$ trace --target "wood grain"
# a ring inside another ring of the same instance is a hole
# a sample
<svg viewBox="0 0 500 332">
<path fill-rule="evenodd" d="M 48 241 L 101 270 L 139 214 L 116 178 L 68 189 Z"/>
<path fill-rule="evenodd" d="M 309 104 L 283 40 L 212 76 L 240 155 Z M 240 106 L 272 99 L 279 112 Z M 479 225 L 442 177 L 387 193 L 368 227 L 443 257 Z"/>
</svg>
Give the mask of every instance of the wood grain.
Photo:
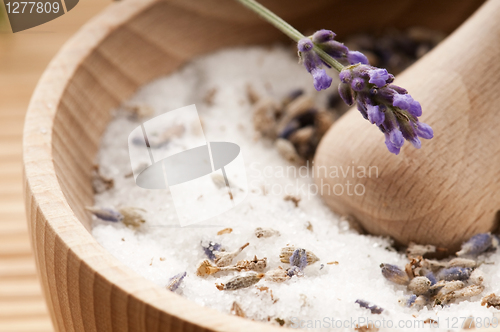
<svg viewBox="0 0 500 332">
<path fill-rule="evenodd" d="M 450 37 L 399 77 L 395 83 L 406 88 L 416 100 L 420 101 L 424 110 L 421 120 L 433 127 L 436 136 L 429 141 L 423 140 L 422 148 L 418 151 L 407 142 L 398 156 L 390 154 L 385 147 L 383 135 L 360 116 L 357 110 L 352 110 L 332 127 L 319 146 L 316 161 L 316 167 L 377 166 L 378 176 L 359 178 L 350 174 L 339 178 L 324 177 L 324 170 L 317 180 L 318 184 L 324 183 L 331 186 L 362 185 L 366 190 L 365 195 L 325 195 L 326 202 L 338 212 L 355 216 L 366 230 L 373 234 L 389 235 L 404 245 L 411 241 L 423 244 L 433 244 L 454 251 L 464 241 L 475 234 L 490 231 L 497 227 L 497 214 L 500 209 L 500 156 L 500 142 L 497 138 L 500 132 L 500 119 L 496 111 L 500 102 L 500 26 L 495 23 L 500 17 L 500 1 L 489 1 L 478 12 Z"/>
<path fill-rule="evenodd" d="M 61 331 L 235 331 L 278 331 L 277 327 L 223 314 L 195 304 L 144 279 L 119 262 L 101 247 L 89 233 L 90 217 L 82 207 L 93 204 L 90 177 L 92 165 L 101 135 L 110 118 L 110 111 L 147 81 L 174 71 L 195 56 L 230 46 L 272 42 L 282 37 L 279 32 L 233 1 L 226 0 L 186 1 L 127 0 L 113 5 L 78 32 L 53 60 L 39 82 L 29 106 L 24 133 L 24 184 L 26 207 L 32 244 L 35 250 L 37 266 L 48 305 L 56 330 Z M 303 30 L 327 26 L 337 27 L 346 34 L 368 26 L 375 29 L 390 25 L 402 27 L 412 24 L 412 20 L 400 20 L 401 15 L 411 13 L 414 20 L 426 18 L 426 23 L 433 27 L 451 31 L 482 1 L 454 1 L 454 14 L 442 11 L 440 16 L 435 14 L 438 8 L 447 9 L 448 1 L 434 1 L 432 6 L 422 6 L 419 1 L 386 1 L 381 3 L 365 2 L 362 10 L 350 2 L 325 0 L 310 2 L 290 0 L 285 7 L 280 0 L 263 2 Z M 364 16 L 363 24 L 357 26 L 356 15 Z"/>
<path fill-rule="evenodd" d="M 30 244 L 22 195 L 22 136 L 24 120 L 29 101 L 39 77 L 51 59 L 67 39 L 85 22 L 108 4 L 110 0 L 84 0 L 72 12 L 46 24 L 26 31 L 14 34 L 4 31 L 0 28 L 0 101 L 0 174 L 0 332 L 49 332 L 54 330 L 41 289 Z"/>
</svg>

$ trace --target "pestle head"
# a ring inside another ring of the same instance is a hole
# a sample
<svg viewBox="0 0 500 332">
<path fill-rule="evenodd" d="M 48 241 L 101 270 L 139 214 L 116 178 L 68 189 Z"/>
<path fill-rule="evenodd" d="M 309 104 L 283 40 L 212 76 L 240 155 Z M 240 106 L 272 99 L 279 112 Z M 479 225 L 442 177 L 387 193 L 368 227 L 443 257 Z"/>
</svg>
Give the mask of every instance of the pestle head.
<svg viewBox="0 0 500 332">
<path fill-rule="evenodd" d="M 498 111 L 500 103 L 500 65 L 498 61 L 500 45 L 500 27 L 495 26 L 493 17 L 500 17 L 500 2 L 490 1 L 444 42 L 397 78 L 395 84 L 406 88 L 413 97 L 421 103 L 423 110 L 422 121 L 433 127 L 435 136 L 430 140 L 422 140 L 422 149 L 416 149 L 408 143 L 404 145 L 399 155 L 390 154 L 384 144 L 384 135 L 375 127 L 362 118 L 356 109 L 352 109 L 332 126 L 319 145 L 314 162 L 315 180 L 325 201 L 335 212 L 354 216 L 368 233 L 390 236 L 403 245 L 412 242 L 434 245 L 454 250 L 464 241 L 475 234 L 495 230 L 500 212 L 500 118 Z"/>
</svg>

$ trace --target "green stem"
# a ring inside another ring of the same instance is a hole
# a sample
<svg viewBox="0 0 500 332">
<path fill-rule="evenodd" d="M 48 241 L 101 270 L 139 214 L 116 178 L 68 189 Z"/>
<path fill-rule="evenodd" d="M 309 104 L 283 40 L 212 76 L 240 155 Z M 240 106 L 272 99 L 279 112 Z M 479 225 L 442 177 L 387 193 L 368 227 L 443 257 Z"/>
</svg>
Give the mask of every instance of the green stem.
<svg viewBox="0 0 500 332">
<path fill-rule="evenodd" d="M 236 0 L 256 13 L 264 19 L 273 25 L 289 37 L 296 42 L 306 37 L 285 21 L 265 7 L 253 0 Z M 340 72 L 344 67 L 342 64 L 330 56 L 318 46 L 314 45 L 314 50 L 322 59 L 322 60 L 333 68 Z"/>
</svg>

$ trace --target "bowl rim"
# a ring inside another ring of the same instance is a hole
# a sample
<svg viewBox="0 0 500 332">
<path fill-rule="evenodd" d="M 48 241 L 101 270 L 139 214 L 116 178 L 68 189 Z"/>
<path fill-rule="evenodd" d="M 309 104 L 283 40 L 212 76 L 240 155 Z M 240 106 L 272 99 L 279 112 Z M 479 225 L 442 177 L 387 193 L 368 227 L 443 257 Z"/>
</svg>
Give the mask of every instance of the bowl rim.
<svg viewBox="0 0 500 332">
<path fill-rule="evenodd" d="M 107 283 L 139 302 L 148 304 L 158 311 L 177 318 L 196 327 L 211 331 L 256 331 L 283 331 L 283 328 L 223 313 L 188 300 L 157 285 L 138 274 L 121 262 L 99 244 L 79 220 L 67 201 L 58 180 L 52 155 L 53 148 L 52 143 L 54 120 L 68 83 L 84 60 L 92 54 L 110 33 L 118 29 L 126 22 L 147 9 L 164 0 L 128 0 L 111 4 L 79 29 L 63 46 L 51 61 L 38 82 L 29 104 L 23 131 L 23 185 L 27 218 L 31 241 L 34 249 L 38 248 L 38 227 L 48 228 L 67 251 L 71 251 L 77 258 Z M 42 278 L 41 283 L 54 325 L 58 328 L 58 311 L 51 299 L 43 277 L 46 269 L 44 256 L 34 252 L 38 273 Z"/>
</svg>

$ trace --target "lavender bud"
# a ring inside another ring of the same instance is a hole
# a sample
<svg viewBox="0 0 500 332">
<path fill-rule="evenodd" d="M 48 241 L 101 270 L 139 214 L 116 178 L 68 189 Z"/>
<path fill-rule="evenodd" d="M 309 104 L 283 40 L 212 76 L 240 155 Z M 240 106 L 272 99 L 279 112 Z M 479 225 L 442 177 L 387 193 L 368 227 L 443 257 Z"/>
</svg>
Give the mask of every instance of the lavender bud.
<svg viewBox="0 0 500 332">
<path fill-rule="evenodd" d="M 357 100 L 357 107 L 358 111 L 362 114 L 363 118 L 367 119 L 368 120 L 367 108 L 366 108 L 365 104 L 358 99 Z"/>
<path fill-rule="evenodd" d="M 457 256 L 466 256 L 464 255 L 476 256 L 485 252 L 492 247 L 493 244 L 497 245 L 497 240 L 489 233 L 482 233 L 473 236 L 466 242 L 461 246 L 461 251 L 457 252 Z"/>
<path fill-rule="evenodd" d="M 361 78 L 358 77 L 353 80 L 351 84 L 351 88 L 355 91 L 360 91 L 364 89 L 365 85 L 365 81 Z"/>
<path fill-rule="evenodd" d="M 421 147 L 421 142 L 418 137 L 413 137 L 409 139 L 409 141 L 416 149 L 420 149 Z"/>
<path fill-rule="evenodd" d="M 412 307 L 414 304 L 417 298 L 417 296 L 413 294 L 406 298 L 403 298 L 397 301 L 401 304 L 400 305 L 407 307 Z"/>
<path fill-rule="evenodd" d="M 308 264 L 307 258 L 307 254 L 305 249 L 296 249 L 290 258 L 290 265 L 298 267 L 301 272 Z"/>
<path fill-rule="evenodd" d="M 299 41 L 297 45 L 299 51 L 302 52 L 307 52 L 313 49 L 313 45 L 312 41 L 307 38 L 306 38 L 299 40 Z"/>
<path fill-rule="evenodd" d="M 259 281 L 265 275 L 261 273 L 250 272 L 245 275 L 239 275 L 232 278 L 225 284 L 216 284 L 216 287 L 220 290 L 235 290 L 249 287 L 253 285 Z"/>
<path fill-rule="evenodd" d="M 342 70 L 339 75 L 339 77 L 342 83 L 347 83 L 351 82 L 352 78 L 352 76 L 349 70 Z"/>
<path fill-rule="evenodd" d="M 311 72 L 312 75 L 314 80 L 314 86 L 317 91 L 320 91 L 329 88 L 332 82 L 332 78 L 328 76 L 325 70 L 323 69 L 314 68 Z"/>
<path fill-rule="evenodd" d="M 221 244 L 210 241 L 207 246 L 201 245 L 203 249 L 204 252 L 209 259 L 213 261 L 216 259 L 214 252 L 219 251 L 221 251 Z"/>
<path fill-rule="evenodd" d="M 439 278 L 443 280 L 448 281 L 458 280 L 463 281 L 468 279 L 471 273 L 471 269 L 458 267 L 453 267 L 449 268 L 443 269 L 438 274 Z"/>
<path fill-rule="evenodd" d="M 292 268 L 287 269 L 286 273 L 288 277 L 298 276 L 302 276 L 302 273 L 299 267 L 295 266 L 290 267 Z"/>
<path fill-rule="evenodd" d="M 166 288 L 173 292 L 177 290 L 180 285 L 182 281 L 185 277 L 187 273 L 186 272 L 182 272 L 170 278 L 168 283 L 167 284 Z"/>
<path fill-rule="evenodd" d="M 424 123 L 420 122 L 418 122 L 417 125 L 416 134 L 420 137 L 425 139 L 429 139 L 433 138 L 433 132 L 432 128 L 428 125 Z"/>
<path fill-rule="evenodd" d="M 324 50 L 327 54 L 336 59 L 340 59 L 344 57 L 348 54 L 349 51 L 347 47 L 343 44 L 339 42 L 332 40 L 324 43 L 318 44 L 319 47 Z"/>
<path fill-rule="evenodd" d="M 380 107 L 378 106 L 366 105 L 367 111 L 367 115 L 370 122 L 379 126 L 383 123 L 385 119 L 385 113 L 380 111 Z"/>
<path fill-rule="evenodd" d="M 380 265 L 382 274 L 385 278 L 394 283 L 402 285 L 406 285 L 409 283 L 409 279 L 407 274 L 405 274 L 407 273 L 398 267 L 398 266 L 390 264 L 382 264 Z"/>
<path fill-rule="evenodd" d="M 394 128 L 389 134 L 389 138 L 391 142 L 395 147 L 400 148 L 403 146 L 404 142 L 404 139 L 401 130 Z"/>
<path fill-rule="evenodd" d="M 354 100 L 351 88 L 349 84 L 344 83 L 340 83 L 339 86 L 338 91 L 339 89 L 339 94 L 345 103 L 349 106 L 353 105 L 354 101 Z"/>
<path fill-rule="evenodd" d="M 312 41 L 316 44 L 323 43 L 334 39 L 336 35 L 335 33 L 330 30 L 323 29 L 315 32 L 312 36 Z"/>
<path fill-rule="evenodd" d="M 386 69 L 384 69 L 376 68 L 369 71 L 368 73 L 370 77 L 369 83 L 375 84 L 378 88 L 380 88 L 386 85 L 386 81 L 389 79 L 389 75 Z"/>
<path fill-rule="evenodd" d="M 376 305 L 371 305 L 369 302 L 359 299 L 354 302 L 357 304 L 362 308 L 365 308 L 370 310 L 372 314 L 380 314 L 382 313 L 384 309 Z"/>
<path fill-rule="evenodd" d="M 399 94 L 406 94 L 408 93 L 406 89 L 403 88 L 396 85 L 391 84 L 387 87 L 394 90 Z"/>
<path fill-rule="evenodd" d="M 426 275 L 427 279 L 429 279 L 431 283 L 431 286 L 435 285 L 437 282 L 437 280 L 433 272 L 428 272 Z"/>
<path fill-rule="evenodd" d="M 112 208 L 89 207 L 88 207 L 86 207 L 86 209 L 98 218 L 106 221 L 117 222 L 122 221 L 124 217 L 123 216 L 120 212 Z"/>
<path fill-rule="evenodd" d="M 402 94 L 398 94 L 394 96 L 393 101 L 393 106 L 397 107 L 404 110 L 408 110 L 409 108 L 409 101 L 410 103 L 412 99 L 413 100 L 411 96 L 407 94 L 401 95 Z"/>
<path fill-rule="evenodd" d="M 363 53 L 356 51 L 348 51 L 347 54 L 347 58 L 348 62 L 352 65 L 359 63 L 367 65 L 369 64 L 369 62 L 367 58 Z"/>
<path fill-rule="evenodd" d="M 396 155 L 398 155 L 400 151 L 400 147 L 395 146 L 390 140 L 389 135 L 387 134 L 385 134 L 385 142 L 386 146 L 390 152 Z"/>
</svg>

